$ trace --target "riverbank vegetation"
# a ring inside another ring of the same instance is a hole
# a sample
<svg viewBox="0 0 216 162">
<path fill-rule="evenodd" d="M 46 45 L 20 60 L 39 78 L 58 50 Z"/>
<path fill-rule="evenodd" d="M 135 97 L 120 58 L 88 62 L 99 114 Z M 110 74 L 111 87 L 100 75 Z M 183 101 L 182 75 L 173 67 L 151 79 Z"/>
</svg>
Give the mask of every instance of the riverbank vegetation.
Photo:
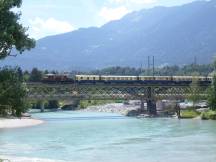
<svg viewBox="0 0 216 162">
<path fill-rule="evenodd" d="M 28 106 L 28 104 L 26 100 L 25 100 L 27 93 L 27 89 L 26 85 L 23 81 L 22 73 L 20 69 L 21 68 L 10 68 L 7 67 L 0 69 L 0 115 L 3 116 L 11 115 L 20 117 L 22 113 L 26 111 Z"/>
<path fill-rule="evenodd" d="M 201 118 L 205 120 L 211 119 L 212 120 L 216 120 L 216 74 L 214 74 L 213 79 L 212 85 L 209 87 L 208 92 L 208 102 L 210 110 L 206 112 L 204 112 L 201 114 Z"/>
<path fill-rule="evenodd" d="M 202 114 L 194 109 L 189 109 L 187 110 L 182 110 L 181 113 L 181 118 L 184 119 L 188 119 L 195 118 L 201 115 Z"/>
<path fill-rule="evenodd" d="M 216 120 L 216 111 L 210 110 L 206 112 L 203 112 L 201 115 L 201 119 L 206 120 Z"/>
<path fill-rule="evenodd" d="M 192 81 L 191 86 L 191 95 L 188 99 L 193 102 L 193 107 L 186 110 L 182 110 L 181 113 L 181 118 L 194 118 L 199 116 L 204 120 L 216 120 L 216 76 L 214 73 L 213 77 L 213 81 L 212 84 L 207 90 L 207 94 L 208 94 L 207 98 L 209 109 L 210 110 L 204 111 L 201 113 L 198 111 L 197 110 L 195 106 L 195 103 L 205 98 L 204 96 L 198 95 L 200 94 L 199 89 L 200 91 L 200 86 L 199 86 L 197 81 L 195 80 Z"/>
<path fill-rule="evenodd" d="M 35 46 L 35 40 L 30 38 L 26 32 L 27 28 L 23 27 L 19 20 L 21 15 L 20 11 L 19 13 L 15 12 L 20 6 L 21 8 L 22 0 L 4 0 L 0 2 L 0 56 L 0 60 L 4 59 L 10 56 L 16 56 L 18 52 L 21 54 L 24 50 L 29 50 Z M 25 99 L 27 94 L 27 89 L 23 77 L 22 72 L 20 68 L 14 68 L 7 67 L 3 68 L 0 68 L 0 115 L 3 116 L 11 115 L 20 117 L 22 113 L 26 111 L 27 103 Z M 16 52 L 13 51 L 16 49 Z"/>
</svg>

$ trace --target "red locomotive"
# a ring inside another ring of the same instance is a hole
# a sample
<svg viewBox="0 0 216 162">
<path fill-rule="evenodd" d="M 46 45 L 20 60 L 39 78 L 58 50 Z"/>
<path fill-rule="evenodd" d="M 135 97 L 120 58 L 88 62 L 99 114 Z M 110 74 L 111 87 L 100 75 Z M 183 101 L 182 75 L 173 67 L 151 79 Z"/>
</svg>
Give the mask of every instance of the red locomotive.
<svg viewBox="0 0 216 162">
<path fill-rule="evenodd" d="M 47 83 L 73 83 L 74 81 L 73 76 L 69 74 L 46 74 L 43 79 L 42 82 Z"/>
</svg>

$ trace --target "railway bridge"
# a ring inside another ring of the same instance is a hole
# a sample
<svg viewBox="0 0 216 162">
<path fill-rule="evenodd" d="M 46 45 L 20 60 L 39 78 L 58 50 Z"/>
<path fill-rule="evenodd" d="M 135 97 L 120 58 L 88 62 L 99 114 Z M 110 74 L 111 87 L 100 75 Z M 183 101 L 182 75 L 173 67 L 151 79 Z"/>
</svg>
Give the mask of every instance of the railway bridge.
<svg viewBox="0 0 216 162">
<path fill-rule="evenodd" d="M 156 101 L 165 99 L 170 100 L 178 100 L 185 99 L 193 95 L 200 95 L 204 97 L 208 94 L 206 91 L 210 83 L 206 84 L 200 84 L 200 86 L 194 87 L 189 84 L 181 84 L 169 82 L 166 84 L 161 84 L 160 82 L 156 82 L 149 84 L 136 84 L 132 82 L 127 84 L 123 83 L 115 83 L 111 84 L 99 83 L 95 83 L 81 84 L 75 83 L 69 84 L 55 83 L 51 84 L 39 83 L 28 83 L 27 85 L 29 90 L 28 95 L 28 100 L 45 100 L 43 99 L 50 100 L 83 100 L 81 99 L 90 100 L 141 100 L 141 110 L 144 110 L 144 102 L 148 103 L 147 104 L 147 109 L 148 113 L 155 116 L 157 112 L 156 107 Z"/>
</svg>

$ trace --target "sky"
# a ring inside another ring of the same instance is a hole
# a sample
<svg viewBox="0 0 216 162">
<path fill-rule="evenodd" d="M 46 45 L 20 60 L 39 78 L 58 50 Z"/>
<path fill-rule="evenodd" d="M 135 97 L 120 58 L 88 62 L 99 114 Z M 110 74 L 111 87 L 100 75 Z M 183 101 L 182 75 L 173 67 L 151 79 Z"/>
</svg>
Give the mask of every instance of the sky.
<svg viewBox="0 0 216 162">
<path fill-rule="evenodd" d="M 22 7 L 18 10 L 22 12 L 21 23 L 23 23 L 25 27 L 29 27 L 28 32 L 31 37 L 38 39 L 46 36 L 59 34 L 75 30 L 80 28 L 84 28 L 94 26 L 99 27 L 112 20 L 117 20 L 121 18 L 125 15 L 131 12 L 136 11 L 147 8 L 151 8 L 157 6 L 172 6 L 185 4 L 197 0 L 23 0 Z"/>
</svg>

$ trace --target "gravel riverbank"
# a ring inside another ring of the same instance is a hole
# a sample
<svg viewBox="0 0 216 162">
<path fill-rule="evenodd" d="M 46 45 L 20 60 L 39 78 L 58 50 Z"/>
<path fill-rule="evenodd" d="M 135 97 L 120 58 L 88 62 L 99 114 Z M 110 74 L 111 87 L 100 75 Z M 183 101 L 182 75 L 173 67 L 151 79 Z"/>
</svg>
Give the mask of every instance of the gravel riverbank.
<svg viewBox="0 0 216 162">
<path fill-rule="evenodd" d="M 65 161 L 56 160 L 44 159 L 34 158 L 20 157 L 13 157 L 3 156 L 1 157 L 0 155 L 0 161 L 3 160 L 3 162 L 63 162 Z"/>
<path fill-rule="evenodd" d="M 85 109 L 79 111 L 90 112 L 99 112 L 114 113 L 123 115 L 127 115 L 129 111 L 136 110 L 140 108 L 140 106 L 138 105 L 126 105 L 122 103 L 114 103 L 110 104 L 95 106 L 91 106 Z"/>
<path fill-rule="evenodd" d="M 44 123 L 42 122 L 44 121 L 30 118 L 13 119 L 1 118 L 0 118 L 0 129 L 9 128 L 15 128 L 26 127 L 38 125 Z"/>
</svg>

